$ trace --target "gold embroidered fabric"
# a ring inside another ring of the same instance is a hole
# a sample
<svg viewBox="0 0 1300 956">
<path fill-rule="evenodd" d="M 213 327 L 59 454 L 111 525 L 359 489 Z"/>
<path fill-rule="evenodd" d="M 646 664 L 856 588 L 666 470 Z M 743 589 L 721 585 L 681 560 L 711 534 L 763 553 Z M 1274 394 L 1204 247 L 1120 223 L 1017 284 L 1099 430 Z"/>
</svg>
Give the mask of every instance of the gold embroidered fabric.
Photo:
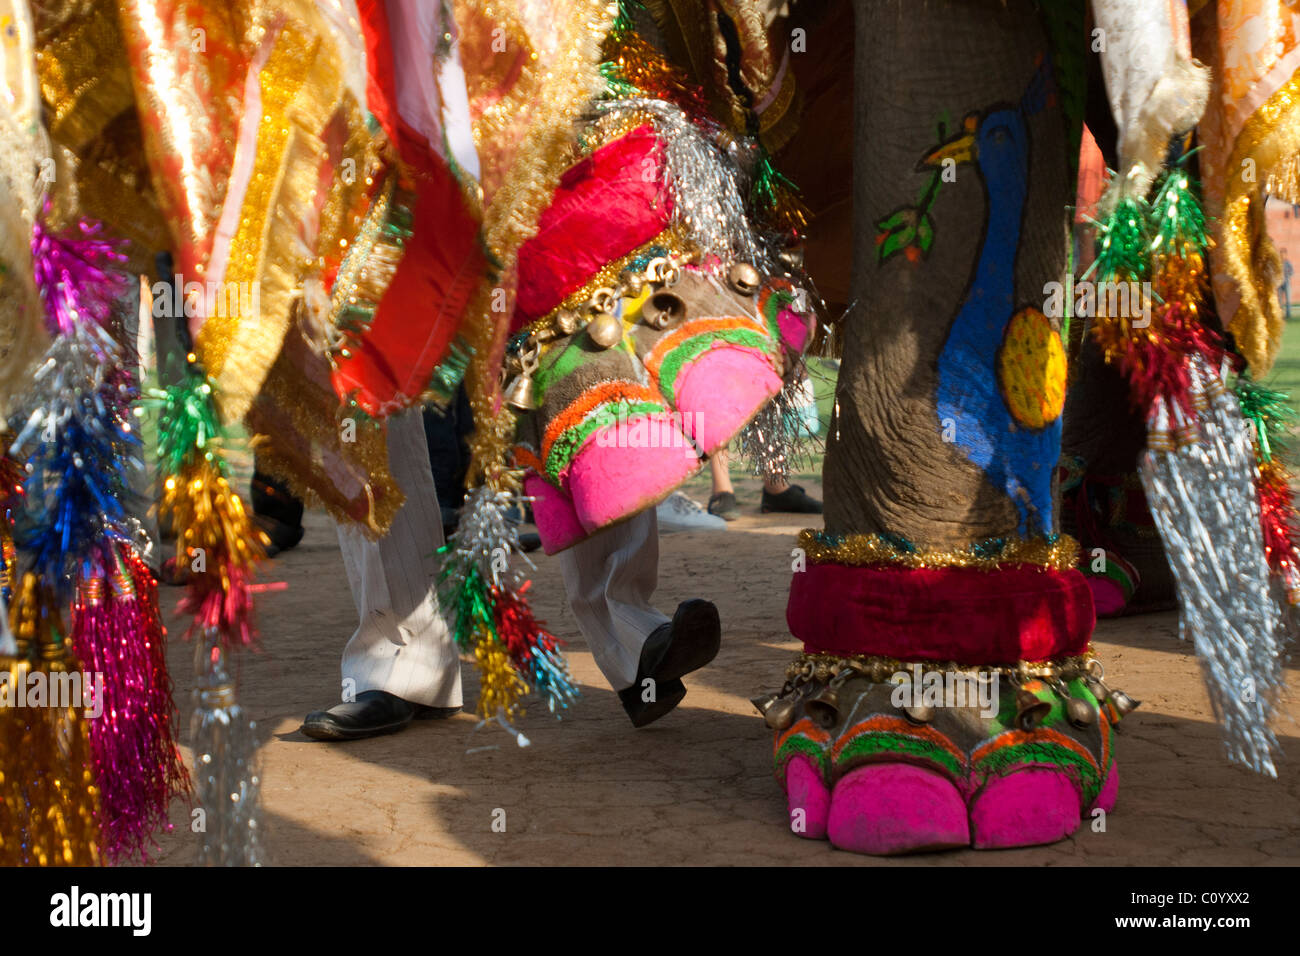
<svg viewBox="0 0 1300 956">
<path fill-rule="evenodd" d="M 1292 203 L 1300 200 L 1300 30 L 1290 3 L 1279 0 L 1219 0 L 1203 3 L 1192 22 L 1193 50 L 1199 59 L 1211 66 L 1214 78 L 1209 105 L 1198 129 L 1207 216 L 1215 243 L 1211 253 L 1212 281 L 1219 314 L 1257 377 L 1269 373 L 1280 344 L 1285 319 L 1275 290 L 1281 278 L 1280 260 L 1267 234 L 1264 211 L 1266 193 Z"/>
</svg>

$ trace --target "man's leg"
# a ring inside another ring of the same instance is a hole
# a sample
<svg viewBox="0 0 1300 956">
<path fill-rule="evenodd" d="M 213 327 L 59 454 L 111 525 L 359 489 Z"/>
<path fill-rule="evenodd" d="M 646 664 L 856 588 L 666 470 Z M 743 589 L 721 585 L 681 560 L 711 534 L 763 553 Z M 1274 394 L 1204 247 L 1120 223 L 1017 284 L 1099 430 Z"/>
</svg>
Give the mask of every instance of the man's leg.
<svg viewBox="0 0 1300 956">
<path fill-rule="evenodd" d="M 617 692 L 635 726 L 643 726 L 671 711 L 686 694 L 680 677 L 711 662 L 720 645 L 720 625 L 715 605 L 698 599 L 682 602 L 671 620 L 650 603 L 657 584 L 658 531 L 655 511 L 652 507 L 629 519 L 599 532 L 559 554 L 568 597 L 579 626 L 603 674 Z"/>
<path fill-rule="evenodd" d="M 345 649 L 342 662 L 344 702 L 326 711 L 309 714 L 303 729 L 306 734 L 327 739 L 343 739 L 399 730 L 417 714 L 445 715 L 462 706 L 462 693 L 458 653 L 437 601 L 438 549 L 443 543 L 442 526 L 420 410 L 416 408 L 388 419 L 390 471 L 407 497 L 386 536 L 375 543 L 354 527 L 338 526 L 341 549 L 360 622 Z"/>
</svg>

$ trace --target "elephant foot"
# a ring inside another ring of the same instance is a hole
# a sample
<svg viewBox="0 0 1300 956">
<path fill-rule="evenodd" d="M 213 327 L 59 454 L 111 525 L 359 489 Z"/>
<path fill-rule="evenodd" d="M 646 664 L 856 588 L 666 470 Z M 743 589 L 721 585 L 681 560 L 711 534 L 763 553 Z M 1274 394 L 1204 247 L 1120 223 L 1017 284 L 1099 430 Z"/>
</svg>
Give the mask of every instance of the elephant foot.
<svg viewBox="0 0 1300 956">
<path fill-rule="evenodd" d="M 806 655 L 793 665 L 783 693 L 754 701 L 776 732 L 775 772 L 785 791 L 791 831 L 806 839 L 825 839 L 841 850 L 884 856 L 958 848 L 999 849 L 1047 844 L 1067 838 L 1098 810 L 1113 811 L 1118 791 L 1118 771 L 1112 756 L 1113 727 L 1136 703 L 1102 683 L 1099 664 L 1088 658 L 979 670 L 929 664 L 910 665 L 881 658 Z"/>
</svg>

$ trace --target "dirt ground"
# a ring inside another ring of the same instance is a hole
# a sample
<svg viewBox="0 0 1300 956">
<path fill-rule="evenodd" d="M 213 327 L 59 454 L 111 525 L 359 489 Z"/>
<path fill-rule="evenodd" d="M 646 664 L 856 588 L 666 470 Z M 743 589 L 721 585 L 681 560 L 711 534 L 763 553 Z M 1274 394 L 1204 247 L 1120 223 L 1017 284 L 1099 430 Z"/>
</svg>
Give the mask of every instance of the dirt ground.
<svg viewBox="0 0 1300 956">
<path fill-rule="evenodd" d="M 798 516 L 760 515 L 756 481 L 737 481 L 744 516 L 725 530 L 664 535 L 657 603 L 667 612 L 686 597 L 705 596 L 719 604 L 724 630 L 723 649 L 713 665 L 685 679 L 690 692 L 677 711 L 643 731 L 633 729 L 595 665 L 565 603 L 558 562 L 538 554 L 534 590 L 536 610 L 568 644 L 568 659 L 584 696 L 561 722 L 535 706 L 521 725 L 533 744 L 522 750 L 498 727 L 475 730 L 475 716 L 417 722 L 397 735 L 343 744 L 312 742 L 298 731 L 303 715 L 339 699 L 339 652 L 357 622 L 332 526 L 322 514 L 310 512 L 303 544 L 269 564 L 263 579 L 287 582 L 287 590 L 262 595 L 259 614 L 265 650 L 243 660 L 239 698 L 257 719 L 264 740 L 262 802 L 269 862 L 280 865 L 676 864 L 765 864 L 874 866 L 1136 864 L 1155 865 L 1300 864 L 1300 706 L 1291 697 L 1278 730 L 1285 752 L 1277 781 L 1227 764 L 1191 648 L 1179 641 L 1175 613 L 1100 623 L 1094 641 L 1110 682 L 1144 702 L 1123 724 L 1116 749 L 1122 773 L 1119 803 L 1102 833 L 1085 826 L 1071 839 L 1050 847 L 994 852 L 963 851 L 886 860 L 855 856 L 791 835 L 771 768 L 771 735 L 747 698 L 779 686 L 785 664 L 797 650 L 783 623 L 794 535 L 805 524 Z M 174 832 L 161 837 L 159 863 L 191 864 L 195 849 L 186 805 L 173 805 Z M 170 656 L 183 723 L 188 724 L 192 656 L 177 619 Z M 472 667 L 465 665 L 467 701 L 477 696 Z M 505 811 L 505 833 L 492 830 L 499 809 Z M 181 592 L 171 588 L 162 598 L 172 605 Z M 1289 683 L 1300 686 L 1294 666 Z"/>
</svg>

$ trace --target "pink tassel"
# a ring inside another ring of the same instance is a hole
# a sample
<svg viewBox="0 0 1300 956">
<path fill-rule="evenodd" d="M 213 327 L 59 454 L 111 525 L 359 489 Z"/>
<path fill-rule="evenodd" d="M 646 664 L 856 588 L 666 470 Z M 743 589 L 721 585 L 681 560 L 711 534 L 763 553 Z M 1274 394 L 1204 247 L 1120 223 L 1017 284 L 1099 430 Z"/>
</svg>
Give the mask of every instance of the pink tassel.
<svg viewBox="0 0 1300 956">
<path fill-rule="evenodd" d="M 72 642 L 86 675 L 94 675 L 101 699 L 92 701 L 95 715 L 90 724 L 91 749 L 96 781 L 101 789 L 100 808 L 103 853 L 110 862 L 148 862 L 155 830 L 171 831 L 166 814 L 171 798 L 189 793 L 190 781 L 176 744 L 177 716 L 165 660 L 165 632 L 158 610 L 156 581 L 130 545 L 107 546 L 81 580 L 73 617 Z"/>
</svg>

